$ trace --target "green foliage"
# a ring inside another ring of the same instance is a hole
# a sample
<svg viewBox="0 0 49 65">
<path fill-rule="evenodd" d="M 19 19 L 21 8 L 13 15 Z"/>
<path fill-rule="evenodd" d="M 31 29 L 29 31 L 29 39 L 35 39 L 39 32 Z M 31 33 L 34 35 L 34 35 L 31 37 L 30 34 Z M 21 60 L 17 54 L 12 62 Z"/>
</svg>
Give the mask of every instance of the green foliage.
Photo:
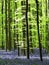
<svg viewBox="0 0 49 65">
<path fill-rule="evenodd" d="M 10 8 L 13 11 L 11 13 L 12 20 L 10 25 L 11 25 L 11 37 L 12 39 L 11 40 L 12 41 L 12 44 L 14 43 L 14 39 L 17 41 L 17 37 L 16 36 L 14 37 L 14 30 L 15 30 L 15 34 L 17 35 L 18 34 L 19 36 L 18 36 L 18 40 L 21 45 L 21 42 L 23 42 L 23 32 L 22 32 L 23 30 L 22 31 L 23 23 L 22 23 L 22 20 L 26 17 L 22 15 L 22 10 L 21 9 L 22 9 L 22 6 L 21 6 L 21 1 L 23 1 L 23 0 L 18 0 L 16 1 L 16 0 L 14 1 L 14 0 L 10 0 Z M 49 19 L 48 16 L 45 15 L 47 14 L 46 9 L 48 9 L 48 7 L 46 8 L 46 0 L 38 0 L 39 1 L 39 30 L 40 30 L 40 38 L 41 38 L 41 43 L 42 43 L 43 47 L 46 47 L 46 36 L 47 36 L 47 30 L 46 30 L 46 25 Z M 28 22 L 30 23 L 28 25 L 31 25 L 32 27 L 31 29 L 28 30 L 32 32 L 32 45 L 33 47 L 38 47 L 37 19 L 36 19 L 37 17 L 36 16 L 37 14 L 36 14 L 36 3 L 35 0 L 29 0 L 29 4 L 31 5 L 29 6 L 30 7 L 30 11 L 28 12 Z M 3 42 L 4 42 L 4 45 L 6 43 L 6 33 L 5 33 L 5 0 L 3 0 L 4 3 L 4 6 L 3 6 L 3 14 L 1 13 L 2 11 L 1 11 L 2 10 L 2 0 L 0 0 L 0 45 L 1 45 L 1 41 L 2 41 L 2 25 L 3 25 L 3 28 L 4 28 L 3 32 L 4 31 L 4 33 L 3 34 L 4 36 L 3 36 Z M 2 24 L 2 17 L 3 17 L 3 24 Z M 8 14 L 8 10 L 7 10 L 7 14 Z M 16 28 L 14 29 L 14 25 Z M 47 2 L 47 5 L 48 5 L 48 2 Z M 14 20 L 15 20 L 15 23 L 14 23 Z M 29 37 L 30 37 L 30 34 L 29 34 Z M 23 7 L 25 7 L 25 5 Z M 6 4 L 9 5 L 9 4 Z M 16 5 L 17 4 L 17 6 Z M 16 7 L 18 7 L 16 8 Z M 8 22 L 10 22 L 8 21 Z M 25 1 L 25 0 L 24 1 Z M 25 11 L 25 10 L 24 10 Z M 26 22 L 26 21 L 25 21 Z M 18 27 L 17 27 L 18 26 Z M 25 43 L 26 43 L 26 42 Z"/>
</svg>

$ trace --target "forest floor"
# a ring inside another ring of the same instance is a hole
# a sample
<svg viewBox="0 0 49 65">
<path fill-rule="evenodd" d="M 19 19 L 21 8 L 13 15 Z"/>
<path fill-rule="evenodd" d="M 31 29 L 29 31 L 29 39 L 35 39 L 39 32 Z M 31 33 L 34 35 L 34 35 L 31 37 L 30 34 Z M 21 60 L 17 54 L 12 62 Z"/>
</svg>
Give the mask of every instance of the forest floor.
<svg viewBox="0 0 49 65">
<path fill-rule="evenodd" d="M 15 53 L 14 51 L 8 52 L 10 51 L 6 52 L 5 50 L 0 50 L 0 65 L 49 65 L 49 57 L 46 52 L 45 50 L 42 50 L 43 61 L 40 61 L 40 58 L 39 49 L 35 49 L 34 48 L 33 53 L 30 54 L 30 59 L 28 60 L 26 56 L 18 56 L 17 53 L 18 53 L 16 49 Z"/>
</svg>

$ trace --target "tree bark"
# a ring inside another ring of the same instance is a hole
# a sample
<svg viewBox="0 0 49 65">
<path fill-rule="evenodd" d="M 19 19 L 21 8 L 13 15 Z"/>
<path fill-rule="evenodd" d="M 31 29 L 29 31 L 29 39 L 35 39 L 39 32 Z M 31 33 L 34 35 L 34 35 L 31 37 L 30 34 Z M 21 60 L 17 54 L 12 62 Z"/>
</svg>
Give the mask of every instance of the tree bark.
<svg viewBox="0 0 49 65">
<path fill-rule="evenodd" d="M 5 26 L 6 30 L 5 28 L 6 36 L 6 51 L 7 51 L 8 39 L 8 33 L 7 22 L 7 0 L 5 0 Z"/>
<path fill-rule="evenodd" d="M 29 38 L 28 27 L 28 0 L 26 0 L 26 24 L 27 36 L 27 59 L 29 59 Z"/>
<path fill-rule="evenodd" d="M 4 31 L 3 26 L 3 12 L 4 0 L 2 0 L 2 49 L 4 49 L 4 40 L 3 42 L 4 38 L 3 40 L 4 36 L 4 32 L 3 29 Z"/>
<path fill-rule="evenodd" d="M 38 36 L 39 48 L 40 52 L 40 56 L 41 62 L 43 60 L 42 57 L 42 46 L 40 41 L 40 37 L 39 28 L 39 4 L 38 0 L 36 0 L 36 4 L 37 12 L 37 24 Z"/>
</svg>

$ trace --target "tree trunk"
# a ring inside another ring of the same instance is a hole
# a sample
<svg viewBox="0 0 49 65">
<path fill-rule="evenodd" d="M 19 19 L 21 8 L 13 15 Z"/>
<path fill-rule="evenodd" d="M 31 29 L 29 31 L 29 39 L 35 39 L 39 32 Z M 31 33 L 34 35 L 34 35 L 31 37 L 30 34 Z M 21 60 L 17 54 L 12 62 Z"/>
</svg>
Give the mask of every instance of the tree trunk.
<svg viewBox="0 0 49 65">
<path fill-rule="evenodd" d="M 40 56 L 41 62 L 43 60 L 42 57 L 42 46 L 40 41 L 40 37 L 39 28 L 39 4 L 38 0 L 36 0 L 36 4 L 37 12 L 37 24 L 38 36 L 39 48 L 40 52 Z"/>
<path fill-rule="evenodd" d="M 26 24 L 27 36 L 27 57 L 29 60 L 29 37 L 28 26 L 28 0 L 26 0 Z"/>
<path fill-rule="evenodd" d="M 11 15 L 12 17 L 11 13 L 12 15 L 12 10 L 10 8 L 10 0 L 8 0 L 8 48 L 11 52 L 11 27 L 12 18 Z"/>
<path fill-rule="evenodd" d="M 7 0 L 5 0 L 5 26 L 6 30 L 5 28 L 6 36 L 6 51 L 7 51 L 8 39 L 8 33 L 7 22 Z"/>
<path fill-rule="evenodd" d="M 2 49 L 4 49 L 4 40 L 3 42 L 4 38 L 3 40 L 4 36 L 4 32 L 3 29 L 4 31 L 3 26 L 3 12 L 4 0 L 2 0 Z"/>
</svg>

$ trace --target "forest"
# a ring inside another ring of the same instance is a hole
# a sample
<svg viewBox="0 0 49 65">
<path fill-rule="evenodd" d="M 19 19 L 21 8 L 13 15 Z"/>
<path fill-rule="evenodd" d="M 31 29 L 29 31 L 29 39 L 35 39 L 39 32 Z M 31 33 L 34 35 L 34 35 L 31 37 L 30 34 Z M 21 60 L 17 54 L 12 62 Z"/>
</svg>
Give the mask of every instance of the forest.
<svg viewBox="0 0 49 65">
<path fill-rule="evenodd" d="M 49 0 L 0 0 L 0 65 L 49 65 Z"/>
</svg>

